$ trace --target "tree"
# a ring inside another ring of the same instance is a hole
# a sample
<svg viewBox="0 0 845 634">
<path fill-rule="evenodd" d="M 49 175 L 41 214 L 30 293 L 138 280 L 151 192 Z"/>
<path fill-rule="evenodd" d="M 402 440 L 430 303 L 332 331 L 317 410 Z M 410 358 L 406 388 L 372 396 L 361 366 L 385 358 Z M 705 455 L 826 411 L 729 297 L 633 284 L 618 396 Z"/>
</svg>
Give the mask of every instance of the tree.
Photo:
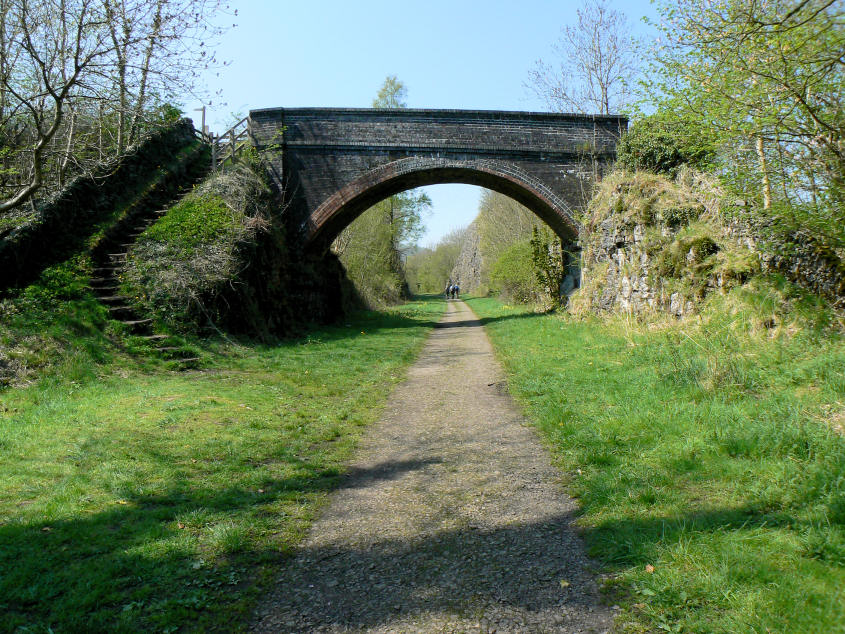
<svg viewBox="0 0 845 634">
<path fill-rule="evenodd" d="M 786 219 L 783 209 L 809 227 L 813 225 L 841 246 L 845 246 L 841 231 L 845 193 L 845 111 L 842 87 L 845 83 L 845 4 L 840 0 L 715 0 L 707 3 L 687 0 L 660 3 L 662 46 L 649 74 L 648 90 L 657 107 L 717 133 L 727 179 L 765 212 Z"/>
<path fill-rule="evenodd" d="M 607 0 L 586 0 L 583 6 L 576 11 L 577 23 L 564 27 L 554 49 L 558 59 L 557 64 L 549 64 L 539 60 L 530 72 L 526 87 L 542 99 L 551 111 L 608 114 L 618 111 L 627 104 L 630 94 L 630 84 L 636 75 L 635 44 L 625 15 L 607 7 Z"/>
<path fill-rule="evenodd" d="M 561 239 L 545 226 L 541 229 L 535 226 L 530 241 L 535 277 L 540 287 L 548 297 L 551 309 L 558 309 L 561 304 L 561 286 L 566 273 L 564 264 L 565 259 Z"/>
<path fill-rule="evenodd" d="M 393 245 L 394 250 L 398 255 L 404 247 L 410 244 L 414 244 L 423 232 L 422 219 L 422 212 L 430 208 L 431 200 L 425 192 L 413 190 L 392 196 L 381 203 L 386 213 L 386 222 L 392 227 Z M 406 108 L 407 88 L 394 74 L 386 78 L 376 97 L 373 101 L 373 108 Z"/>
<path fill-rule="evenodd" d="M 407 104 L 405 100 L 407 96 L 407 90 L 404 84 L 394 75 L 388 75 L 384 81 L 372 103 L 372 108 L 406 108 Z"/>
<path fill-rule="evenodd" d="M 24 181 L 12 197 L 0 203 L 0 213 L 24 204 L 43 184 L 45 179 L 45 156 L 64 119 L 67 103 L 79 89 L 97 77 L 111 51 L 109 42 L 103 37 L 106 18 L 96 0 L 6 0 L 3 9 L 4 56 L 15 59 L 15 64 L 0 74 L 3 94 L 3 118 L 0 122 L 6 136 L 15 136 L 21 142 L 15 157 L 17 175 Z"/>
<path fill-rule="evenodd" d="M 208 16 L 227 8 L 223 0 L 102 0 L 108 19 L 110 37 L 113 45 L 115 74 L 105 85 L 105 93 L 110 94 L 117 114 L 116 135 L 116 153 L 121 154 L 126 145 L 136 142 L 143 126 L 145 112 L 152 96 L 167 99 L 193 92 L 199 70 L 216 63 L 211 45 L 222 30 L 209 24 Z"/>
<path fill-rule="evenodd" d="M 423 230 L 422 215 L 431 207 L 431 201 L 425 192 L 413 190 L 392 196 L 374 205 L 342 231 L 331 247 L 340 258 L 359 293 L 369 304 L 378 305 L 394 303 L 409 294 L 402 263 L 402 252 L 415 244 Z M 387 76 L 373 101 L 374 108 L 404 108 L 407 91 L 403 83 L 394 76 Z"/>
<path fill-rule="evenodd" d="M 467 228 L 459 228 L 451 231 L 440 239 L 433 248 L 422 249 L 407 257 L 405 263 L 405 269 L 408 282 L 412 289 L 416 289 L 418 283 L 420 291 L 428 293 L 439 293 L 444 289 L 456 264 L 468 232 Z"/>
<path fill-rule="evenodd" d="M 149 118 L 158 118 L 169 110 L 161 107 L 165 101 L 192 88 L 200 67 L 210 60 L 208 37 L 220 31 L 208 24 L 209 15 L 222 7 L 222 0 L 0 0 L 0 132 L 3 166 L 0 176 L 4 190 L 0 214 L 21 206 L 45 189 L 61 186 L 70 167 L 83 172 L 109 153 L 120 158 L 128 144 L 137 140 Z"/>
<path fill-rule="evenodd" d="M 533 228 L 543 226 L 542 221 L 531 211 L 514 200 L 502 194 L 484 189 L 479 202 L 479 213 L 475 221 L 479 232 L 479 245 L 482 263 L 482 282 L 489 282 L 490 268 L 503 254 L 510 247 L 517 242 L 528 240 L 532 236 Z"/>
<path fill-rule="evenodd" d="M 541 296 L 532 259 L 532 248 L 530 240 L 522 240 L 513 244 L 496 260 L 491 269 L 490 275 L 491 287 L 496 291 L 502 299 L 519 303 L 532 303 L 541 301 Z"/>
</svg>

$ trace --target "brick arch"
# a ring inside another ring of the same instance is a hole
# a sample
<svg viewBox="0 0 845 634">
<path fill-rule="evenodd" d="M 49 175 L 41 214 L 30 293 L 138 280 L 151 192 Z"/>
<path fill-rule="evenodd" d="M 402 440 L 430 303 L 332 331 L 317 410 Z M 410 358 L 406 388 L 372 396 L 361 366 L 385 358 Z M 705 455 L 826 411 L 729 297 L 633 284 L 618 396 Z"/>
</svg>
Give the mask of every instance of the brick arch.
<svg viewBox="0 0 845 634">
<path fill-rule="evenodd" d="M 481 159 L 462 160 L 439 158 L 410 157 L 393 161 L 370 170 L 343 186 L 319 205 L 307 219 L 304 228 L 305 242 L 309 249 L 325 250 L 343 229 L 368 208 L 390 196 L 416 187 L 439 184 L 458 183 L 481 186 L 507 195 L 531 210 L 547 224 L 562 238 L 568 241 L 576 241 L 580 227 L 567 203 L 540 180 L 514 165 L 501 160 Z"/>
</svg>

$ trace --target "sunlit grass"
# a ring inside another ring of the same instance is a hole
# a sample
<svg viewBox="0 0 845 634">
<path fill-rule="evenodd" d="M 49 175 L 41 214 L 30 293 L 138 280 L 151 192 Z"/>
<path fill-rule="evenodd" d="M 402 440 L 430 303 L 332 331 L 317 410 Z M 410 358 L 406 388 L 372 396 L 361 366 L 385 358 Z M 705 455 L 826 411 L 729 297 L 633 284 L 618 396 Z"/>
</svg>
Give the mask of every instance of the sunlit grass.
<svg viewBox="0 0 845 634">
<path fill-rule="evenodd" d="M 845 408 L 845 348 L 841 334 L 825 328 L 825 311 L 789 298 L 790 312 L 782 315 L 767 298 L 779 292 L 765 284 L 713 299 L 700 319 L 678 322 L 660 318 L 649 323 L 618 318 L 578 320 L 561 315 L 538 315 L 488 299 L 471 300 L 507 369 L 512 390 L 545 437 L 583 512 L 579 520 L 590 550 L 607 572 L 609 599 L 625 608 L 620 621 L 632 629 L 698 632 L 845 632 L 845 440 L 833 427 Z M 775 314 L 777 326 L 760 326 Z"/>
<path fill-rule="evenodd" d="M 113 349 L 98 367 L 75 372 L 70 364 L 57 364 L 50 376 L 29 387 L 0 390 L 0 631 L 117 631 L 234 630 L 245 627 L 255 598 L 273 577 L 273 570 L 303 535 L 315 513 L 343 473 L 344 464 L 364 427 L 377 418 L 388 392 L 416 356 L 431 325 L 439 318 L 444 302 L 418 302 L 381 313 L 363 313 L 338 326 L 314 330 L 306 337 L 273 345 L 195 342 L 204 349 L 202 370 L 170 373 L 163 364 L 136 362 Z"/>
</svg>

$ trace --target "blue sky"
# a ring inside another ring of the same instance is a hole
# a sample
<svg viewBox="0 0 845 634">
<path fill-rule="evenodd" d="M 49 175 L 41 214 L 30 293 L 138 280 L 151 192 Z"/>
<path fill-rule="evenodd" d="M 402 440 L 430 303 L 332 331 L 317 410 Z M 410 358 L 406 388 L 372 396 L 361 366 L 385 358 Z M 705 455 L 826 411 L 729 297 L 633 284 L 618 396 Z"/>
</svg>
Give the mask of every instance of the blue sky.
<svg viewBox="0 0 845 634">
<path fill-rule="evenodd" d="M 538 59 L 554 61 L 552 47 L 564 25 L 572 23 L 580 3 L 567 0 L 430 0 L 426 1 L 340 0 L 237 0 L 231 3 L 239 13 L 219 21 L 237 24 L 222 37 L 217 56 L 228 63 L 203 77 L 209 92 L 216 93 L 207 116 L 212 130 L 219 132 L 251 109 L 270 107 L 368 107 L 387 75 L 396 75 L 407 86 L 409 108 L 543 110 L 545 105 L 524 88 L 528 73 Z M 452 229 L 470 223 L 476 213 L 480 189 L 462 185 L 443 185 L 425 188 L 434 202 L 433 212 L 426 220 L 428 231 L 420 244 L 430 244 Z M 610 0 L 609 5 L 627 14 L 633 30 L 646 33 L 639 19 L 644 15 L 655 17 L 655 10 L 646 0 Z M 187 102 L 184 107 L 199 125 L 198 103 Z"/>
</svg>

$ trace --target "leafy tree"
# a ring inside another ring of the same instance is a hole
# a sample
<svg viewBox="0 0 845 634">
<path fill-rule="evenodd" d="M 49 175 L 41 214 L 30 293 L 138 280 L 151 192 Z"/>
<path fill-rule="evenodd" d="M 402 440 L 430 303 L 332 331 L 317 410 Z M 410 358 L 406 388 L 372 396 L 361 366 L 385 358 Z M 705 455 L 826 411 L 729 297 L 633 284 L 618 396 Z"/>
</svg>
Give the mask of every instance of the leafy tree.
<svg viewBox="0 0 845 634">
<path fill-rule="evenodd" d="M 536 279 L 540 287 L 548 297 L 552 309 L 560 308 L 561 300 L 560 288 L 565 275 L 564 264 L 564 254 L 560 238 L 547 228 L 539 228 L 535 226 L 530 242 L 533 266 Z"/>
<path fill-rule="evenodd" d="M 841 228 L 845 219 L 845 107 L 842 88 L 845 83 L 845 7 L 841 0 L 715 0 L 711 2 L 659 0 L 661 47 L 649 75 L 648 92 L 659 108 L 684 120 L 694 119 L 717 135 L 725 179 L 766 213 L 787 223 L 811 227 L 841 248 L 845 243 Z"/>
<path fill-rule="evenodd" d="M 406 108 L 407 104 L 406 100 L 407 96 L 407 90 L 405 85 L 394 75 L 389 75 L 385 79 L 377 94 L 372 104 L 372 108 Z"/>
<path fill-rule="evenodd" d="M 405 270 L 410 289 L 428 293 L 439 293 L 444 289 L 456 264 L 467 234 L 467 228 L 459 228 L 450 232 L 440 239 L 434 247 L 422 249 L 408 255 L 405 261 Z"/>
<path fill-rule="evenodd" d="M 514 244 L 504 251 L 492 266 L 490 274 L 491 288 L 499 293 L 500 297 L 507 301 L 522 303 L 538 302 L 541 298 L 532 257 L 532 246 L 530 240 L 523 240 Z"/>
<path fill-rule="evenodd" d="M 514 200 L 497 192 L 486 190 L 481 195 L 479 206 L 479 213 L 475 221 L 479 232 L 479 245 L 482 263 L 482 282 L 490 282 L 490 269 L 508 248 L 517 242 L 528 240 L 532 236 L 534 228 L 544 224 L 535 214 Z"/>
<path fill-rule="evenodd" d="M 220 31 L 209 25 L 209 17 L 222 7 L 222 0 L 0 0 L 0 136 L 2 168 L 0 172 L 0 213 L 9 212 L 63 185 L 69 172 L 84 172 L 106 157 L 118 158 L 151 122 L 161 122 L 164 105 L 178 93 L 192 89 L 199 70 L 212 58 L 208 38 Z"/>
<path fill-rule="evenodd" d="M 617 162 L 625 169 L 633 171 L 642 169 L 665 174 L 674 177 L 682 164 L 704 169 L 714 158 L 716 149 L 714 140 L 698 125 L 690 121 L 685 122 L 668 119 L 659 115 L 653 115 L 636 121 L 620 140 L 617 146 Z"/>
<path fill-rule="evenodd" d="M 415 244 L 424 229 L 422 221 L 423 214 L 431 208 L 431 201 L 425 192 L 413 190 L 394 195 L 375 205 L 366 211 L 340 234 L 333 244 L 333 251 L 338 254 L 357 290 L 369 304 L 378 305 L 394 303 L 409 294 L 402 263 L 402 252 Z M 406 87 L 394 76 L 387 76 L 373 103 L 374 108 L 406 108 Z"/>
</svg>

